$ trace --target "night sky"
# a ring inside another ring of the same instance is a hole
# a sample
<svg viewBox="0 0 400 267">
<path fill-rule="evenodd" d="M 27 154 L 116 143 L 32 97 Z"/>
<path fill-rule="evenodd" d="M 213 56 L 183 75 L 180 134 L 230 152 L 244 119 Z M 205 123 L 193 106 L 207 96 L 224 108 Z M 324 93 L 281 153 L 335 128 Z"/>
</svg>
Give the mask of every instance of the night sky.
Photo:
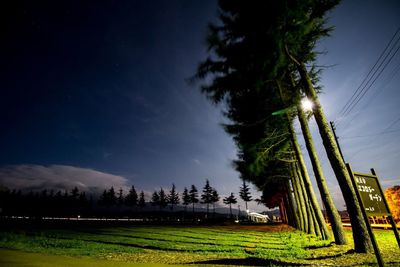
<svg viewBox="0 0 400 267">
<path fill-rule="evenodd" d="M 138 189 L 150 192 L 161 187 L 169 189 L 174 182 L 180 191 L 194 183 L 200 189 L 208 178 L 222 196 L 238 191 L 240 183 L 239 175 L 231 168 L 230 163 L 236 156 L 235 144 L 219 125 L 226 121 L 221 114 L 221 106 L 213 106 L 199 91 L 199 85 L 188 84 L 187 80 L 195 73 L 198 63 L 206 57 L 205 36 L 208 23 L 216 20 L 217 1 L 60 1 L 54 1 L 11 1 L 13 6 L 1 7 L 0 140 L 0 182 L 11 188 L 42 189 L 46 187 L 61 188 L 77 186 L 84 190 L 94 190 L 111 186 L 127 188 L 133 183 Z M 330 16 L 330 23 L 337 26 L 331 37 L 322 41 L 317 48 L 329 52 L 319 57 L 319 65 L 332 65 L 324 70 L 321 82 L 324 88 L 321 100 L 329 119 L 336 122 L 345 157 L 358 172 L 367 172 L 374 166 L 385 187 L 400 183 L 400 76 L 399 72 L 400 57 L 397 53 L 380 78 L 349 115 L 341 116 L 340 111 L 368 72 L 400 25 L 400 4 L 396 1 L 344 1 Z M 337 202 L 342 203 L 333 175 L 320 144 L 318 133 L 312 119 L 313 133 Z"/>
</svg>

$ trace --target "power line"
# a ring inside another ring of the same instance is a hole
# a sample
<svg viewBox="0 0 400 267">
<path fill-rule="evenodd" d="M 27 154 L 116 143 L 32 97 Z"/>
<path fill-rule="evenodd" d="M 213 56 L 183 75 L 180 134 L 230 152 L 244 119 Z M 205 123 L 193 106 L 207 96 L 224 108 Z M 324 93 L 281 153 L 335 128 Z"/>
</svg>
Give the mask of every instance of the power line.
<svg viewBox="0 0 400 267">
<path fill-rule="evenodd" d="M 345 137 L 341 137 L 341 139 L 352 139 L 357 138 L 372 137 L 380 135 L 390 134 L 391 133 L 400 132 L 400 129 L 396 129 L 398 130 L 386 131 L 388 130 L 377 133 L 365 135 L 361 135 Z M 400 121 L 400 118 L 399 119 Z"/>
<path fill-rule="evenodd" d="M 400 30 L 400 26 L 396 31 L 383 51 L 378 58 L 375 63 L 366 76 L 353 94 L 344 106 L 339 113 L 339 115 L 344 114 L 354 100 L 354 96 L 355 97 L 361 93 L 359 93 L 361 89 L 362 88 L 363 88 L 364 83 L 368 80 L 370 75 L 374 70 L 377 65 L 385 54 L 388 49 L 391 45 L 396 36 Z M 374 74 L 376 72 L 375 70 Z"/>
<path fill-rule="evenodd" d="M 395 52 L 386 63 L 372 82 L 367 88 L 365 86 L 364 89 L 366 89 L 359 92 L 363 92 L 361 95 L 351 107 L 350 105 L 350 107 L 344 115 L 345 116 L 349 114 L 356 106 L 361 100 L 365 95 L 371 88 L 376 81 L 381 75 L 382 73 L 390 63 L 394 57 L 400 49 L 400 45 L 396 50 Z M 400 36 L 396 43 L 400 40 Z"/>
<path fill-rule="evenodd" d="M 361 108 L 364 108 L 370 104 L 372 100 L 374 100 L 378 95 L 379 94 L 385 89 L 388 84 L 390 84 L 394 77 L 399 73 L 400 69 L 400 61 L 397 66 L 395 68 L 394 67 L 392 71 L 388 76 L 388 78 L 384 81 L 382 86 L 370 97 L 370 101 L 369 101 Z"/>
<path fill-rule="evenodd" d="M 386 128 L 385 129 L 384 131 L 387 131 L 388 130 L 398 122 L 400 121 L 400 117 L 395 120 Z"/>
<path fill-rule="evenodd" d="M 365 109 L 372 101 L 373 100 L 385 89 L 387 85 L 391 83 L 391 82 L 394 78 L 399 73 L 400 69 L 400 61 L 398 64 L 392 71 L 388 76 L 386 80 L 384 81 L 382 86 L 378 89 L 376 91 L 370 98 L 368 102 L 367 102 L 362 106 L 361 110 Z M 343 126 L 343 128 L 347 128 L 347 126 L 351 124 L 354 120 L 360 113 L 356 113 L 350 120 L 346 122 L 345 126 Z M 335 124 L 338 125 L 339 123 Z"/>
</svg>

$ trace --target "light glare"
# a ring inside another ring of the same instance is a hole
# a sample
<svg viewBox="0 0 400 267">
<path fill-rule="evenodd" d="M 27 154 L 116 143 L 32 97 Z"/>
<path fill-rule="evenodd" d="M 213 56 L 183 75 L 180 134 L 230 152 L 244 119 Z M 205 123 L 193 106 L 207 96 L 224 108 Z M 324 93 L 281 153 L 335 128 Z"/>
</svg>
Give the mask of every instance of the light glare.
<svg viewBox="0 0 400 267">
<path fill-rule="evenodd" d="M 302 102 L 302 106 L 303 110 L 308 111 L 312 111 L 313 105 L 313 104 L 308 98 L 304 98 L 301 102 Z"/>
</svg>

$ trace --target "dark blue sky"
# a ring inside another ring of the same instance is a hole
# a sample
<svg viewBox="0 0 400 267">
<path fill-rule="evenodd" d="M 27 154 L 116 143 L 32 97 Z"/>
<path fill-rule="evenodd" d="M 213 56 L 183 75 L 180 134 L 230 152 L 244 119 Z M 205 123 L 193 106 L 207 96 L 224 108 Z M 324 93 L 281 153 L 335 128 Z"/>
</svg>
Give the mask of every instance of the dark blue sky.
<svg viewBox="0 0 400 267">
<path fill-rule="evenodd" d="M 107 177 L 118 186 L 134 184 L 140 189 L 151 191 L 160 187 L 169 187 L 173 181 L 180 190 L 192 184 L 202 187 L 207 177 L 223 196 L 237 191 L 241 180 L 229 165 L 236 153 L 232 140 L 219 125 L 223 120 L 219 107 L 211 106 L 195 85 L 189 85 L 185 80 L 195 73 L 197 64 L 205 57 L 205 36 L 207 23 L 216 19 L 216 1 L 170 1 L 78 1 L 13 1 L 12 6 L 2 9 L 1 73 L 0 122 L 0 176 L 4 183 L 11 183 L 5 176 L 25 181 L 14 185 L 29 186 L 33 175 L 49 176 L 35 186 L 49 186 L 55 183 L 96 185 L 96 181 L 84 182 L 79 177 L 90 173 L 93 180 L 99 179 L 98 186 L 108 186 Z M 325 70 L 322 81 L 326 92 L 320 97 L 330 120 L 342 120 L 338 127 L 338 134 L 342 136 L 344 150 L 347 155 L 355 157 L 354 164 L 361 171 L 368 171 L 371 166 L 387 178 L 384 184 L 389 186 L 400 182 L 400 170 L 396 163 L 400 160 L 398 134 L 386 136 L 379 148 L 388 143 L 393 152 L 388 157 L 386 151 L 367 150 L 358 161 L 355 152 L 371 144 L 371 139 L 346 142 L 347 137 L 379 132 L 400 116 L 399 73 L 394 76 L 387 88 L 378 94 L 382 99 L 373 102 L 355 120 L 361 124 L 346 125 L 347 118 L 340 118 L 339 112 L 374 62 L 400 24 L 400 9 L 397 1 L 344 1 L 331 15 L 331 21 L 337 28 L 332 37 L 323 41 L 319 46 L 329 52 L 320 58 L 321 64 L 337 66 Z M 383 153 L 389 158 L 377 165 L 374 157 L 382 158 Z M 391 66 L 394 70 L 400 61 L 397 54 Z M 63 182 L 51 181 L 55 177 L 62 177 Z M 324 167 L 329 176 L 330 171 L 325 159 Z M 314 124 L 314 136 L 320 144 Z M 400 129 L 400 123 L 395 124 L 392 129 Z M 337 188 L 332 177 L 332 188 Z M 381 118 L 376 114 L 389 114 Z"/>
</svg>

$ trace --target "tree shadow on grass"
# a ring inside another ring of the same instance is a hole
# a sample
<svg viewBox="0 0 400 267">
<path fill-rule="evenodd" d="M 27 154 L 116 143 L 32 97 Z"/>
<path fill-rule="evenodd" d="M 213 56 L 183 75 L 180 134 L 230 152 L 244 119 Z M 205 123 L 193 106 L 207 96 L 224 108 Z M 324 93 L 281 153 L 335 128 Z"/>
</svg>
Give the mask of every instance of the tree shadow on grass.
<svg viewBox="0 0 400 267">
<path fill-rule="evenodd" d="M 207 260 L 203 261 L 199 261 L 190 263 L 185 263 L 187 264 L 206 265 L 222 265 L 243 266 L 282 266 L 286 267 L 293 266 L 304 266 L 304 264 L 298 263 L 292 263 L 284 262 L 276 260 L 268 259 L 264 259 L 252 257 L 247 257 L 249 258 L 223 259 Z"/>
<path fill-rule="evenodd" d="M 312 245 L 306 246 L 303 248 L 308 249 L 318 249 L 322 248 L 331 247 L 336 243 L 332 242 L 328 244 L 318 245 Z"/>
<path fill-rule="evenodd" d="M 133 235 L 113 234 L 104 234 L 103 232 L 103 235 L 107 235 L 115 237 L 119 237 L 139 239 L 147 240 L 151 241 L 168 242 L 184 244 L 193 245 L 202 245 L 219 246 L 218 242 L 207 242 L 203 240 L 202 242 L 197 242 L 181 240 L 173 240 L 166 238 L 161 238 L 145 237 L 138 235 Z M 242 240 L 241 244 L 224 244 L 224 246 L 231 247 L 248 248 L 249 246 L 242 243 L 244 243 Z M 273 247 L 259 246 L 260 248 L 267 249 L 281 250 L 285 250 L 285 248 L 277 247 Z M 247 243 L 252 243 L 254 242 L 248 241 L 244 241 Z M 279 245 L 283 245 L 285 244 L 280 244 L 270 243 L 272 244 Z M 270 244 L 269 242 L 268 245 L 270 245 Z"/>
<path fill-rule="evenodd" d="M 109 245 L 116 245 L 126 247 L 131 247 L 144 249 L 153 250 L 163 251 L 176 252 L 192 252 L 197 253 L 201 252 L 214 253 L 221 253 L 219 252 L 228 253 L 233 251 L 231 250 L 211 249 L 207 248 L 206 250 L 204 249 L 187 249 L 181 248 L 161 247 L 152 245 L 148 245 L 142 244 L 144 245 L 130 243 L 120 242 L 101 240 L 94 239 L 74 238 L 70 238 L 60 237 L 57 239 L 70 240 L 79 240 L 81 241 L 95 243 Z"/>
<path fill-rule="evenodd" d="M 317 257 L 313 257 L 305 258 L 308 260 L 322 260 L 332 258 L 336 258 L 344 255 L 356 253 L 355 252 L 353 249 L 350 249 L 350 250 L 339 253 L 337 253 L 333 255 L 325 255 Z"/>
</svg>

